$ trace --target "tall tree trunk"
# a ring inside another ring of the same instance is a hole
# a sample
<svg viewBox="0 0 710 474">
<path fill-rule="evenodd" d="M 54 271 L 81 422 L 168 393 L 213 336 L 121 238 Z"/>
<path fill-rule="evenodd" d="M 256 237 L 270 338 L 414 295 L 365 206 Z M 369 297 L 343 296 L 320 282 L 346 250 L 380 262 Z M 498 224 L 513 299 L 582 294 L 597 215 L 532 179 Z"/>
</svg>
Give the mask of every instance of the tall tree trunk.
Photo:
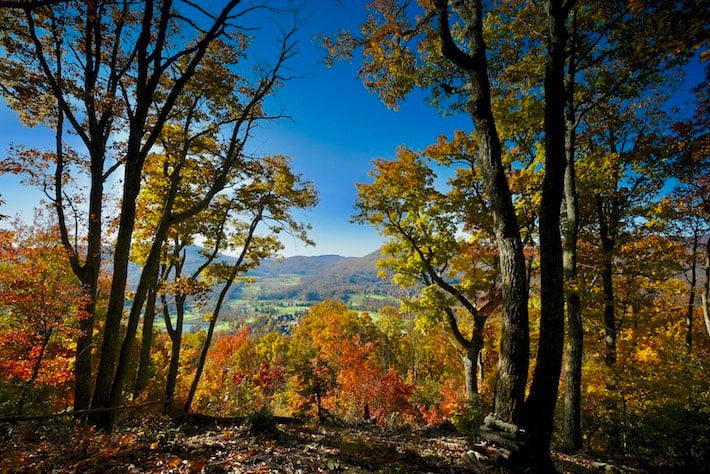
<svg viewBox="0 0 710 474">
<path fill-rule="evenodd" d="M 165 412 L 169 411 L 175 405 L 173 401 L 176 387 L 179 368 L 180 355 L 183 329 L 184 317 L 185 297 L 181 295 L 175 298 L 176 314 L 175 326 L 169 325 L 170 329 L 168 331 L 171 341 L 171 352 L 165 390 Z M 168 316 L 167 305 L 164 305 L 166 316 L 166 326 L 168 326 Z"/>
<path fill-rule="evenodd" d="M 604 211 L 603 198 L 599 195 L 597 198 L 597 213 L 602 251 L 601 273 L 604 307 L 604 313 L 605 347 L 606 351 L 605 356 L 605 364 L 609 367 L 613 366 L 616 361 L 616 329 L 614 295 L 613 280 L 613 259 L 615 242 L 613 234 L 610 228 L 609 218 Z"/>
<path fill-rule="evenodd" d="M 584 334 L 582 325 L 580 295 L 577 278 L 577 246 L 579 225 L 578 220 L 578 200 L 576 186 L 575 159 L 576 123 L 574 93 L 575 87 L 576 62 L 574 44 L 570 52 L 566 84 L 566 155 L 567 167 L 565 173 L 564 191 L 566 208 L 566 220 L 563 260 L 564 267 L 567 328 L 567 337 L 565 379 L 565 388 L 562 435 L 564 447 L 570 451 L 578 451 L 582 449 L 581 415 L 581 392 L 583 341 Z M 572 36 L 576 36 L 576 22 L 573 17 Z"/>
<path fill-rule="evenodd" d="M 241 252 L 234 263 L 231 271 L 219 295 L 209 323 L 207 336 L 201 351 L 193 380 L 191 384 L 183 410 L 186 414 L 189 412 L 202 374 L 218 317 L 227 294 L 239 272 L 241 265 L 248 253 L 257 227 L 263 217 L 263 207 L 256 212 L 253 218 Z"/>
<path fill-rule="evenodd" d="M 529 355 L 528 296 L 525 262 L 521 238 L 511 194 L 502 162 L 502 148 L 491 106 L 491 96 L 485 43 L 483 37 L 483 14 L 481 1 L 474 1 L 470 7 L 461 3 L 453 5 L 467 24 L 469 55 L 458 48 L 449 29 L 448 0 L 436 0 L 435 4 L 439 21 L 439 34 L 442 41 L 442 54 L 454 64 L 467 73 L 472 89 L 467 109 L 475 128 L 479 149 L 479 162 L 493 218 L 493 226 L 500 257 L 502 301 L 502 329 L 494 403 L 494 411 L 500 418 L 518 424 L 522 424 L 524 412 L 524 399 L 528 373 Z"/>
<path fill-rule="evenodd" d="M 170 217 L 176 194 L 172 193 L 168 197 L 160 220 L 154 236 L 150 251 L 143 268 L 133 299 L 132 305 L 129 312 L 125 335 L 121 344 L 114 377 L 111 385 L 110 400 L 111 407 L 118 405 L 123 394 L 123 389 L 130 367 L 140 316 L 150 288 L 154 286 L 159 274 L 161 248 L 166 239 L 171 224 Z M 132 210 L 134 222 L 135 220 L 135 198 Z M 139 190 L 135 189 L 136 197 Z M 175 189 L 177 184 L 173 183 Z"/>
<path fill-rule="evenodd" d="M 84 297 L 83 314 L 79 321 L 79 334 L 77 338 L 74 373 L 74 411 L 86 410 L 90 407 L 92 375 L 92 353 L 98 283 L 101 265 L 101 254 L 100 247 L 102 231 L 103 171 L 104 155 L 102 145 L 93 142 L 94 148 L 89 147 L 91 163 L 89 201 L 89 218 L 87 226 L 86 252 L 83 265 L 80 261 L 78 245 L 71 240 L 64 210 L 64 170 L 63 135 L 65 115 L 62 107 L 58 105 L 57 128 L 55 137 L 56 153 L 56 161 L 54 181 L 55 191 L 55 206 L 62 244 L 67 253 L 72 270 L 82 284 Z M 57 72 L 58 80 L 62 79 L 61 68 Z"/>
<path fill-rule="evenodd" d="M 141 345 L 139 356 L 139 360 L 133 394 L 133 399 L 136 400 L 143 392 L 147 387 L 150 375 L 150 359 L 153 340 L 153 330 L 156 308 L 158 277 L 157 272 L 153 284 L 150 288 L 143 317 L 143 321 Z"/>
<path fill-rule="evenodd" d="M 103 341 L 101 347 L 101 355 L 97 372 L 95 389 L 92 404 L 96 408 L 108 408 L 112 406 L 112 400 L 119 396 L 122 388 L 114 385 L 114 377 L 118 354 L 127 279 L 127 271 L 131 242 L 135 219 L 136 201 L 140 186 L 140 167 L 129 161 L 126 165 L 126 171 L 124 177 L 124 189 L 119 226 L 116 243 L 114 248 L 113 269 L 113 277 L 106 317 Z M 92 423 L 102 430 L 111 431 L 115 417 L 115 411 L 94 413 L 90 418 Z M 134 327 L 128 326 L 125 332 L 135 334 L 137 327 L 137 322 Z"/>
<path fill-rule="evenodd" d="M 710 238 L 708 238 L 705 245 L 706 249 L 705 262 L 705 268 L 704 272 L 705 276 L 702 298 L 704 319 L 707 333 L 710 337 Z"/>
<path fill-rule="evenodd" d="M 565 50 L 567 39 L 566 23 L 568 11 L 560 0 L 547 0 L 545 4 L 548 20 L 547 57 L 544 83 L 545 101 L 544 123 L 545 135 L 545 173 L 543 181 L 539 222 L 540 236 L 540 269 L 541 301 L 540 332 L 536 366 L 527 402 L 527 426 L 533 466 L 542 471 L 555 471 L 549 453 L 554 425 L 554 415 L 562 363 L 564 340 L 564 286 L 560 215 L 564 183 L 566 161 L 565 148 L 566 143 L 565 106 Z"/>
<path fill-rule="evenodd" d="M 211 318 L 209 324 L 206 338 L 202 348 L 196 369 L 183 409 L 185 413 L 189 413 L 206 362 L 207 354 L 209 350 L 220 311 L 227 293 L 238 273 L 238 265 L 235 265 L 231 274 L 221 291 L 217 301 Z"/>
<path fill-rule="evenodd" d="M 89 409 L 91 405 L 91 391 L 93 367 L 92 350 L 94 346 L 94 332 L 100 273 L 102 261 L 101 253 L 104 179 L 103 174 L 104 151 L 91 152 L 91 179 L 89 203 L 89 216 L 86 255 L 84 265 L 78 265 L 78 257 L 76 253 L 70 251 L 70 261 L 75 273 L 82 284 L 87 302 L 84 308 L 85 315 L 80 318 L 75 360 L 75 368 L 74 411 Z M 65 223 L 63 212 L 61 212 L 60 227 L 65 249 L 72 248 Z M 62 192 L 60 186 L 58 195 Z"/>
<path fill-rule="evenodd" d="M 693 242 L 691 250 L 691 266 L 690 285 L 688 298 L 688 302 L 685 321 L 686 325 L 686 351 L 689 356 L 692 352 L 693 332 L 693 323 L 695 307 L 695 296 L 697 284 L 697 256 L 699 244 L 699 235 L 698 231 L 694 231 L 693 236 Z"/>
<path fill-rule="evenodd" d="M 567 324 L 568 336 L 566 354 L 565 389 L 563 427 L 563 435 L 565 447 L 573 452 L 582 449 L 581 417 L 581 391 L 583 344 L 584 333 L 582 324 L 581 305 L 577 277 L 576 247 L 577 231 L 570 229 L 570 225 L 577 229 L 576 210 L 576 192 L 574 188 L 574 165 L 570 161 L 567 173 L 568 179 L 565 184 L 566 193 L 568 197 L 567 206 L 567 228 L 564 259 L 566 284 Z"/>
</svg>

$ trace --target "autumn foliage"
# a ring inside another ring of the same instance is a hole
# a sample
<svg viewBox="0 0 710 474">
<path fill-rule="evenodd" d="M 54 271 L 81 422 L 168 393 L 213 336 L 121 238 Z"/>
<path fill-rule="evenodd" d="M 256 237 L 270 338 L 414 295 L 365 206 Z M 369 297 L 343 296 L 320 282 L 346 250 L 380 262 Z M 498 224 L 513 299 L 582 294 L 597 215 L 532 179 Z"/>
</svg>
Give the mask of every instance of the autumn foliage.
<svg viewBox="0 0 710 474">
<path fill-rule="evenodd" d="M 15 231 L 1 231 L 0 237 L 0 390 L 3 394 L 2 411 L 23 414 L 27 411 L 38 412 L 61 409 L 71 402 L 71 391 L 73 384 L 72 364 L 75 355 L 74 342 L 78 332 L 77 327 L 78 319 L 84 316 L 81 309 L 84 300 L 80 286 L 73 276 L 58 248 L 56 234 L 46 230 L 23 228 L 18 225 Z"/>
<path fill-rule="evenodd" d="M 402 291 L 401 305 L 384 308 L 323 299 L 314 290 L 284 322 L 271 312 L 258 313 L 259 321 L 242 319 L 230 296 L 254 283 L 253 269 L 282 251 L 284 234 L 310 245 L 309 224 L 296 218 L 318 202 L 314 184 L 293 170 L 291 157 L 258 154 L 250 142 L 258 125 L 285 117 L 271 98 L 287 82 L 298 24 L 288 31 L 261 23 L 291 10 L 291 3 L 207 2 L 146 0 L 139 2 L 2 2 L 0 33 L 2 100 L 23 124 L 49 131 L 48 149 L 17 143 L 0 162 L 0 173 L 18 175 L 21 184 L 41 188 L 53 217 L 8 225 L 0 228 L 0 415 L 6 423 L 71 415 L 88 429 L 76 446 L 104 440 L 90 431 L 138 424 L 137 408 L 178 418 L 279 416 L 331 425 L 456 428 L 473 435 L 488 411 L 522 437 L 520 461 L 530 472 L 551 470 L 550 441 L 565 449 L 599 453 L 651 470 L 702 471 L 710 464 L 710 255 L 709 67 L 689 110 L 675 110 L 666 99 L 689 61 L 708 57 L 702 2 L 644 2 L 372 0 L 360 29 L 321 39 L 330 63 L 362 52 L 360 75 L 365 87 L 394 109 L 418 89 L 443 115 L 469 114 L 468 130 L 446 131 L 421 151 L 402 144 L 390 159 L 374 158 L 370 183 L 358 183 L 355 221 L 375 227 L 384 239 L 379 267 Z M 271 34 L 282 31 L 274 51 L 258 51 L 257 33 Z"/>
</svg>

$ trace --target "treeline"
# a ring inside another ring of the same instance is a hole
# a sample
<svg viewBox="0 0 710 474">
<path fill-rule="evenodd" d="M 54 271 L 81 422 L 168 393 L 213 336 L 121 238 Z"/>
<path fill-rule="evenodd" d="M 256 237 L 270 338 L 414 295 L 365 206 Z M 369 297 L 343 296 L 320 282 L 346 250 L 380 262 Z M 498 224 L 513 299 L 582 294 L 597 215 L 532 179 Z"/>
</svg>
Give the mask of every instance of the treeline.
<svg viewBox="0 0 710 474">
<path fill-rule="evenodd" d="M 328 300 L 295 317 L 282 318 L 289 329 L 244 326 L 214 335 L 191 409 L 212 416 L 241 416 L 256 412 L 318 420 L 329 423 L 372 424 L 389 427 L 450 425 L 473 433 L 492 408 L 501 321 L 499 310 L 492 312 L 484 328 L 485 345 L 476 361 L 476 394 L 466 394 L 466 353 L 459 347 L 443 313 L 405 311 L 390 307 L 381 310 L 377 319 L 347 309 L 345 304 Z M 709 422 L 699 415 L 710 410 L 708 367 L 710 340 L 699 320 L 694 327 L 696 338 L 691 355 L 687 354 L 684 315 L 688 282 L 676 270 L 676 256 L 688 254 L 688 246 L 670 241 L 677 254 L 663 252 L 669 263 L 666 273 L 648 274 L 626 264 L 616 280 L 620 300 L 630 302 L 618 327 L 615 365 L 607 365 L 607 348 L 602 320 L 602 294 L 591 287 L 585 299 L 585 349 L 582 390 L 581 423 L 585 450 L 646 467 L 701 470 L 708 460 Z M 0 416 L 35 415 L 62 412 L 71 404 L 73 391 L 72 368 L 78 323 L 81 318 L 82 291 L 49 233 L 36 233 L 37 228 L 3 234 L 0 301 L 3 311 L 1 338 Z M 172 414 L 189 395 L 207 335 L 206 330 L 184 332 L 172 395 L 175 402 L 163 405 Z M 167 331 L 154 331 L 147 384 L 133 403 L 164 400 L 172 364 L 171 337 Z M 473 320 L 460 319 L 461 332 L 473 331 Z M 121 413 L 122 423 L 133 423 L 134 412 Z M 663 260 L 634 247 L 637 261 L 641 256 Z M 539 317 L 532 311 L 532 327 L 536 327 Z M 138 380 L 135 368 L 129 374 L 129 380 Z M 653 287 L 653 295 L 637 289 Z M 564 428 L 559 418 L 557 432 Z"/>
<path fill-rule="evenodd" d="M 525 434 L 518 458 L 508 468 L 550 472 L 553 441 L 568 450 L 597 450 L 629 457 L 646 466 L 697 470 L 708 464 L 708 350 L 710 289 L 708 115 L 708 77 L 695 91 L 695 106 L 676 110 L 665 100 L 687 63 L 708 55 L 704 5 L 697 2 L 649 2 L 509 1 L 491 5 L 481 1 L 372 2 L 361 29 L 322 39 L 330 62 L 362 51 L 361 73 L 365 86 L 393 108 L 419 88 L 443 114 L 467 113 L 473 131 L 457 131 L 420 151 L 402 145 L 393 160 L 376 159 L 370 183 L 358 184 L 357 221 L 375 226 L 387 239 L 380 262 L 406 294 L 401 311 L 381 309 L 377 322 L 330 301 L 316 306 L 286 334 L 218 333 L 230 293 L 252 270 L 279 251 L 284 233 L 308 242 L 308 225 L 292 217 L 317 203 L 313 184 L 291 170 L 289 157 L 248 153 L 255 126 L 281 116 L 268 110 L 269 98 L 285 83 L 295 30 L 262 27 L 291 6 L 226 0 L 202 7 L 187 1 L 10 2 L 2 7 L 0 93 L 25 125 L 44 125 L 52 137 L 50 148 L 13 147 L 1 168 L 45 192 L 49 214 L 38 214 L 33 224 L 19 223 L 1 233 L 2 409 L 13 415 L 91 409 L 83 422 L 111 431 L 123 402 L 158 398 L 167 413 L 189 413 L 194 407 L 218 413 L 260 409 L 307 414 L 334 421 L 375 417 L 376 423 L 435 423 L 460 420 L 491 408 L 503 428 Z M 188 301 L 204 318 L 208 329 L 192 334 L 184 330 Z M 304 296 L 316 302 L 333 288 L 311 284 Z M 197 265 L 186 266 L 187 248 L 202 242 Z M 135 287 L 127 286 L 130 262 L 141 268 Z M 361 276 L 337 285 L 357 288 Z M 155 328 L 160 315 L 166 331 Z"/>
</svg>

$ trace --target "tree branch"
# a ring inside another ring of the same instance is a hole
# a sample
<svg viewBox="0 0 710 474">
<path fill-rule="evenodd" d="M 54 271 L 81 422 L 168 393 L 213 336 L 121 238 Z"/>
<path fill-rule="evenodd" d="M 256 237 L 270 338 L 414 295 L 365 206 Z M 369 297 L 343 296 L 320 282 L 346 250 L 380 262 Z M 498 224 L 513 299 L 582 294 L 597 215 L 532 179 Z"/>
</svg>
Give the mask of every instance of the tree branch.
<svg viewBox="0 0 710 474">
<path fill-rule="evenodd" d="M 450 60 L 458 67 L 466 71 L 473 71 L 475 67 L 475 63 L 472 57 L 467 54 L 458 47 L 452 37 L 450 27 L 449 21 L 448 4 L 447 0 L 435 0 L 435 6 L 437 11 L 437 15 L 439 19 L 439 32 L 442 43 L 441 50 L 443 56 Z"/>
</svg>

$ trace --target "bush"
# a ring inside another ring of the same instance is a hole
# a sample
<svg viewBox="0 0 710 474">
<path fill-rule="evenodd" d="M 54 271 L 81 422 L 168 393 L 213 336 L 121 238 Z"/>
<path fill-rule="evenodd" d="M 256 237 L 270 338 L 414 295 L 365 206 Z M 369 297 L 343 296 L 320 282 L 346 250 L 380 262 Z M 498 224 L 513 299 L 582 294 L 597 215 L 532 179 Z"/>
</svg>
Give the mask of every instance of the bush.
<svg viewBox="0 0 710 474">
<path fill-rule="evenodd" d="M 458 431 L 468 434 L 475 434 L 482 424 L 485 417 L 491 410 L 491 406 L 480 396 L 477 396 L 461 410 L 453 414 L 452 419 L 454 425 Z"/>
<path fill-rule="evenodd" d="M 686 406 L 672 402 L 654 407 L 627 420 L 627 448 L 630 455 L 651 470 L 666 469 L 679 469 L 685 472 L 702 472 L 710 467 L 710 407 Z"/>
<path fill-rule="evenodd" d="M 247 425 L 251 433 L 257 435 L 262 435 L 273 436 L 279 433 L 275 417 L 267 408 L 262 408 L 249 414 L 247 418 Z"/>
</svg>

